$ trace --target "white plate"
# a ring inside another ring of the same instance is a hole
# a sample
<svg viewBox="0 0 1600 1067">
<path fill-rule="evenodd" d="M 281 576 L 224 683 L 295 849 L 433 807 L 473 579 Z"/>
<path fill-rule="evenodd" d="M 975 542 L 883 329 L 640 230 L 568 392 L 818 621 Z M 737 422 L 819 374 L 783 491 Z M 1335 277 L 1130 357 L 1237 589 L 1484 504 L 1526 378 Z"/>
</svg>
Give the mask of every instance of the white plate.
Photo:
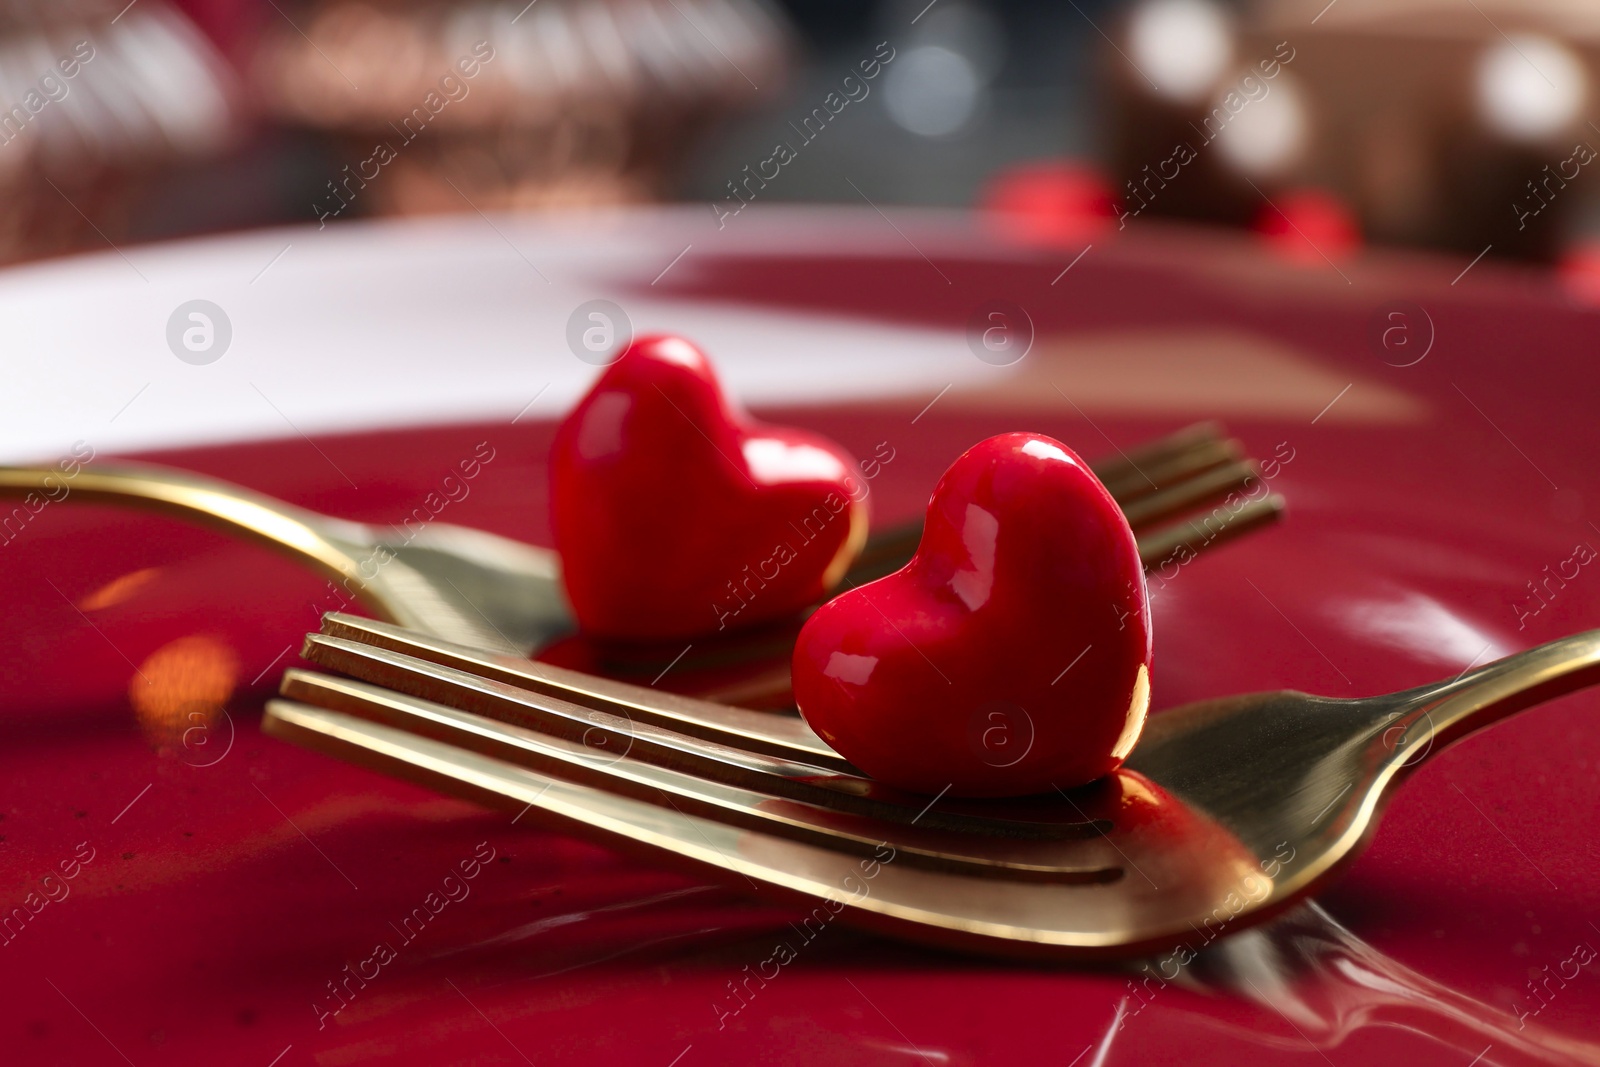
<svg viewBox="0 0 1600 1067">
<path fill-rule="evenodd" d="M 403 425 L 556 415 L 581 394 L 598 370 L 568 349 L 567 326 L 574 309 L 593 298 L 611 299 L 626 309 L 635 332 L 670 331 L 692 338 L 713 356 L 730 390 L 746 402 L 837 400 L 926 391 L 995 371 L 971 357 L 962 330 L 931 330 L 869 320 L 675 296 L 652 280 L 683 282 L 716 255 L 814 253 L 906 257 L 908 239 L 873 210 L 749 210 L 719 231 L 709 210 L 693 206 L 574 216 L 462 216 L 290 228 L 113 250 L 0 271 L 5 387 L 0 394 L 0 458 L 13 462 L 51 457 L 83 439 L 99 453 Z M 199 298 L 221 307 L 233 333 L 225 353 L 207 365 L 182 362 L 167 343 L 168 324 L 177 308 Z M 906 212 L 900 223 L 918 234 L 918 245 L 984 256 L 983 243 L 959 215 Z"/>
</svg>

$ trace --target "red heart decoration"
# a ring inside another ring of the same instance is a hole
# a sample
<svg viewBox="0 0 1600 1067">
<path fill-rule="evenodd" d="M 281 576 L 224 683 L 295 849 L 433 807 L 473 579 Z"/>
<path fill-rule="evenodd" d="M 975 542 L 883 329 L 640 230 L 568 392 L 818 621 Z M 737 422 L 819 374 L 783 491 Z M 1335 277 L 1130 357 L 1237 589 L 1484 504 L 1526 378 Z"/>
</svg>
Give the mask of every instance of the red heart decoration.
<svg viewBox="0 0 1600 1067">
<path fill-rule="evenodd" d="M 820 599 L 838 582 L 859 551 L 866 534 L 866 488 L 849 454 L 817 434 L 754 422 L 725 397 L 706 355 L 681 337 L 651 336 L 636 340 L 605 372 L 558 429 L 553 445 L 551 467 L 553 528 L 568 597 L 582 629 L 596 636 L 634 640 L 690 637 L 789 615 Z"/>
<path fill-rule="evenodd" d="M 1134 536 L 1112 496 L 1078 456 L 1054 439 L 1014 432 L 988 439 L 962 455 L 946 472 L 932 495 L 918 552 L 906 568 L 837 597 L 813 615 L 799 634 L 793 659 L 794 696 L 806 721 L 847 759 L 875 778 L 919 792 L 979 797 L 1025 795 L 1078 786 L 1116 770 L 1131 751 L 1142 729 L 1148 707 L 1151 635 L 1148 599 Z"/>
</svg>

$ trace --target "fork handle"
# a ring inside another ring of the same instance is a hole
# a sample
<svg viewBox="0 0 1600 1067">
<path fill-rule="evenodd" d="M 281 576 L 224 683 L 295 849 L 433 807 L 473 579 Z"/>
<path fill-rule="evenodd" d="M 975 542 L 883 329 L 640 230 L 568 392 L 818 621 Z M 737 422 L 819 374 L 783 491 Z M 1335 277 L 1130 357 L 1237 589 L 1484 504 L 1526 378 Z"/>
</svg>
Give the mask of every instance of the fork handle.
<svg viewBox="0 0 1600 1067">
<path fill-rule="evenodd" d="M 1404 728 L 1403 739 L 1395 738 L 1395 746 L 1427 745 L 1423 755 L 1442 749 L 1457 740 L 1527 708 L 1600 683 L 1600 630 L 1590 630 L 1553 641 L 1506 657 L 1466 673 L 1459 678 L 1395 695 L 1405 709 L 1385 733 Z M 1407 764 L 1420 762 L 1421 756 L 1407 756 Z"/>
<path fill-rule="evenodd" d="M 121 464 L 81 467 L 72 475 L 56 468 L 0 467 L 0 499 L 18 500 L 23 505 L 0 517 L 0 537 L 15 538 L 26 521 L 50 504 L 70 499 L 86 503 L 124 505 L 193 521 L 294 556 L 314 566 L 327 577 L 349 581 L 354 592 L 364 588 L 359 572 L 361 553 L 374 539 L 362 525 L 322 516 L 223 481 L 155 465 Z"/>
</svg>

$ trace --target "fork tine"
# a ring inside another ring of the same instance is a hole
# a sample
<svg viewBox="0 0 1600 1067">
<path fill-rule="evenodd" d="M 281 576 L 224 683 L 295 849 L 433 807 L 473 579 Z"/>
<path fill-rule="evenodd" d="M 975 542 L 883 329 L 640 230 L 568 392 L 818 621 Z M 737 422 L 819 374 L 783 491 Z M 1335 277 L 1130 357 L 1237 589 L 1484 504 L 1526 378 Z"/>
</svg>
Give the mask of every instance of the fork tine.
<svg viewBox="0 0 1600 1067">
<path fill-rule="evenodd" d="M 1211 468 L 1124 504 L 1123 511 L 1130 526 L 1136 533 L 1156 522 L 1248 486 L 1254 480 L 1259 479 L 1259 468 L 1253 460 L 1237 460 Z"/>
<path fill-rule="evenodd" d="M 766 794 L 716 782 L 602 750 L 347 679 L 306 674 L 297 688 L 297 702 L 439 741 L 528 770 L 666 806 L 680 812 L 866 856 L 885 844 L 914 865 L 981 875 L 996 875 L 1079 884 L 1115 880 L 1121 868 L 1100 864 L 1082 842 L 1109 827 L 1089 821 L 1083 836 L 1055 842 L 947 833 L 846 814 L 798 801 L 775 801 Z"/>
<path fill-rule="evenodd" d="M 745 856 L 747 839 L 766 837 L 709 820 L 667 810 L 646 802 L 548 776 L 388 726 L 286 700 L 269 700 L 262 728 L 268 734 L 385 774 L 504 810 L 535 811 L 542 824 L 625 852 L 686 862 L 695 873 L 737 883 L 741 875 L 758 888 L 785 890 L 814 898 L 838 892 L 833 885 L 860 862 L 854 857 L 795 843 L 782 850 L 804 874 L 788 876 L 778 864 Z M 827 875 L 818 876 L 819 859 Z"/>
<path fill-rule="evenodd" d="M 1184 427 L 1158 438 L 1139 444 L 1124 452 L 1097 458 L 1091 465 L 1099 478 L 1115 477 L 1187 452 L 1206 443 L 1222 440 L 1225 432 L 1221 424 L 1214 420 L 1204 420 Z"/>
<path fill-rule="evenodd" d="M 1203 421 L 1134 448 L 1129 452 L 1092 461 L 1089 466 L 1121 505 L 1186 477 L 1242 457 L 1243 451 L 1236 441 L 1222 441 L 1220 424 Z M 849 584 L 860 584 L 899 568 L 916 549 L 922 530 L 922 520 L 918 518 L 869 532 L 867 542 L 847 576 Z"/>
<path fill-rule="evenodd" d="M 850 774 L 860 774 L 798 718 L 682 697 L 496 652 L 469 647 L 384 622 L 341 613 L 329 613 L 323 616 L 322 635 L 386 650 L 558 698 L 589 709 L 613 712 L 693 737 Z"/>
<path fill-rule="evenodd" d="M 1120 771 L 1078 801 L 1110 827 L 1100 835 L 1062 846 L 1062 859 L 1076 855 L 1118 870 L 1118 878 L 1074 883 L 997 871 L 987 876 L 902 862 L 887 841 L 870 856 L 749 829 L 532 770 L 379 723 L 286 700 L 269 702 L 263 731 L 371 769 L 517 813 L 513 823 L 523 819 L 707 879 L 808 909 L 800 936 L 808 941 L 835 918 L 922 943 L 1032 958 L 1108 959 L 1165 950 L 1201 929 L 1200 922 L 1227 928 L 1219 903 L 1256 899 L 1263 880 L 1259 858 L 1227 827 L 1139 774 Z M 1260 906 L 1235 919 L 1238 927 L 1271 914 Z M 1271 903 L 1286 887 L 1267 877 Z"/>
<path fill-rule="evenodd" d="M 1217 518 L 1216 513 L 1196 519 L 1185 519 L 1146 533 L 1138 539 L 1139 556 L 1147 571 L 1175 560 L 1181 565 L 1188 560 L 1178 558 L 1186 548 L 1190 554 L 1189 558 L 1216 547 L 1252 530 L 1279 521 L 1286 509 L 1286 502 L 1280 494 L 1271 494 L 1261 499 L 1244 503 L 1230 515 Z"/>
<path fill-rule="evenodd" d="M 1039 803 L 1029 805 L 1030 818 L 1011 818 L 1009 812 L 1017 806 L 1000 803 L 948 804 L 936 810 L 926 800 L 863 777 L 688 736 L 644 722 L 635 722 L 623 704 L 602 710 L 358 643 L 311 633 L 302 656 L 311 662 L 369 683 L 502 722 L 511 723 L 581 743 L 609 745 L 636 758 L 721 783 L 837 810 L 906 824 L 971 833 L 1003 833 L 1019 836 L 1053 837 L 1081 832 L 1082 820 L 1054 822 L 1038 820 Z M 315 674 L 293 668 L 285 673 L 280 691 L 283 696 L 297 700 L 316 689 Z"/>
<path fill-rule="evenodd" d="M 1124 507 L 1139 499 L 1168 488 L 1183 480 L 1218 466 L 1245 458 L 1244 448 L 1237 440 L 1202 440 L 1184 451 L 1146 461 L 1112 476 L 1109 481 L 1101 478 L 1108 491 Z"/>
<path fill-rule="evenodd" d="M 1165 946 L 1185 928 L 1176 925 L 1124 933 L 1131 915 L 1151 910 L 1126 873 L 1114 880 L 1067 885 L 1004 876 L 980 878 L 898 862 L 898 854 L 886 847 L 869 857 L 752 831 L 529 770 L 390 727 L 285 700 L 269 702 L 264 727 L 267 733 L 383 773 L 512 812 L 546 827 L 743 891 L 752 891 L 808 910 L 804 925 L 821 929 L 834 919 L 925 943 L 1023 956 L 1107 959 Z M 1165 884 L 1196 885 L 1189 895 L 1221 900 L 1230 887 L 1194 877 L 1188 869 L 1167 870 L 1141 851 L 1142 866 Z"/>
<path fill-rule="evenodd" d="M 1157 523 L 1226 496 L 1259 478 L 1259 469 L 1253 460 L 1238 458 L 1242 452 L 1235 441 L 1202 441 L 1198 447 L 1159 466 L 1150 466 L 1130 474 L 1117 501 L 1136 534 L 1141 534 Z M 852 564 L 843 581 L 846 588 L 868 583 L 901 568 L 909 560 L 919 544 L 922 531 L 920 519 L 888 530 Z M 1252 513 L 1257 525 L 1276 516 Z M 1153 487 L 1153 478 L 1162 478 L 1159 489 Z M 1243 526 L 1235 532 L 1243 533 L 1251 526 Z M 1158 563 L 1164 556 L 1153 557 Z"/>
</svg>

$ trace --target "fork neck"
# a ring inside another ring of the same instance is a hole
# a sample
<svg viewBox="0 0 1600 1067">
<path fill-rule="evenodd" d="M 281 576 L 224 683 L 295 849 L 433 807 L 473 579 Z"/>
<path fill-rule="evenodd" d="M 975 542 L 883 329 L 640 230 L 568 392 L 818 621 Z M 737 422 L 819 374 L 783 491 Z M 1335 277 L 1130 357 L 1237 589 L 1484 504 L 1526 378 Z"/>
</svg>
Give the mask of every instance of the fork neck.
<svg viewBox="0 0 1600 1067">
<path fill-rule="evenodd" d="M 67 475 L 50 468 L 0 467 L 0 500 L 22 500 L 31 512 L 40 510 L 49 502 L 69 499 L 84 503 L 128 506 L 203 525 L 256 543 L 308 563 L 326 577 L 342 583 L 362 603 L 385 619 L 396 619 L 395 607 L 371 584 L 363 566 L 375 547 L 370 531 L 360 524 L 325 517 L 233 484 L 189 472 L 146 464 L 99 464 Z"/>
<path fill-rule="evenodd" d="M 1385 732 L 1384 743 L 1401 754 L 1405 765 L 1412 765 L 1463 737 L 1525 709 L 1596 684 L 1600 682 L 1600 630 L 1590 630 L 1522 651 L 1468 672 L 1455 679 L 1393 695 L 1403 709 Z"/>
</svg>

